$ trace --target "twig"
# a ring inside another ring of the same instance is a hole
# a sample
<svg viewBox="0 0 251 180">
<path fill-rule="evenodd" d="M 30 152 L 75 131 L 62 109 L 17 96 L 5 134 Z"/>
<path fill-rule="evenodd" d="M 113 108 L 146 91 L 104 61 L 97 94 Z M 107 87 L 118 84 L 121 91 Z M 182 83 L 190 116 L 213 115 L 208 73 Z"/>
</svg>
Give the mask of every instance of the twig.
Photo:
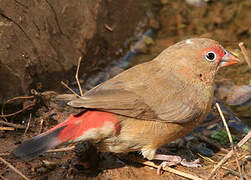
<svg viewBox="0 0 251 180">
<path fill-rule="evenodd" d="M 202 155 L 199 153 L 198 154 L 199 156 L 205 160 L 206 160 L 212 163 L 216 163 L 214 160 L 208 157 L 206 157 Z"/>
<path fill-rule="evenodd" d="M 80 96 L 73 90 L 65 83 L 62 81 L 61 82 L 62 86 L 63 85 L 68 89 L 75 95 L 79 97 L 82 97 Z"/>
<path fill-rule="evenodd" d="M 31 114 L 30 112 L 29 120 L 27 126 L 25 130 L 24 135 L 25 136 L 29 128 L 31 119 Z"/>
<path fill-rule="evenodd" d="M 61 148 L 49 150 L 48 149 L 47 153 L 56 152 L 69 151 L 73 150 L 75 147 L 76 146 L 71 146 L 67 147 Z"/>
<path fill-rule="evenodd" d="M 28 180 L 30 180 L 18 170 L 8 162 L 2 158 L 0 156 L 0 161 L 1 161 L 14 171 L 22 177 L 23 179 Z"/>
<path fill-rule="evenodd" d="M 12 101 L 19 99 L 31 99 L 35 97 L 36 96 L 17 96 L 19 97 L 15 97 L 11 99 L 8 99 L 3 105 L 1 111 L 1 117 L 5 119 L 7 121 L 6 117 L 4 115 L 4 109 L 5 105 L 11 102 Z"/>
<path fill-rule="evenodd" d="M 3 121 L 4 120 L 0 120 L 0 124 L 6 125 L 14 128 L 21 129 L 25 129 L 26 127 L 22 125 L 12 123 Z"/>
<path fill-rule="evenodd" d="M 225 110 L 226 114 L 227 112 L 229 116 L 230 114 L 230 116 L 233 120 L 240 121 L 241 123 L 241 121 L 232 111 L 232 110 L 227 107 L 223 104 L 219 102 L 218 103 L 223 111 L 224 112 Z"/>
<path fill-rule="evenodd" d="M 215 104 L 220 115 L 226 129 L 229 139 L 230 142 L 232 147 L 235 146 L 233 144 L 233 140 L 229 129 L 226 121 L 221 109 L 218 103 Z"/>
<path fill-rule="evenodd" d="M 5 104 L 7 104 L 11 102 L 12 101 L 19 99 L 32 99 L 36 96 L 18 96 L 16 97 L 15 97 L 11 99 L 7 100 Z"/>
<path fill-rule="evenodd" d="M 42 132 L 44 121 L 43 117 L 40 122 L 40 128 L 38 134 L 40 134 Z"/>
<path fill-rule="evenodd" d="M 105 24 L 104 23 L 104 27 L 111 32 L 113 32 L 113 30 L 109 25 Z"/>
<path fill-rule="evenodd" d="M 229 158 L 231 158 L 234 153 L 232 149 L 222 160 L 218 163 L 212 171 L 207 179 L 208 179 L 208 180 L 212 178 L 215 173 Z M 246 143 L 251 137 L 251 129 L 248 134 L 240 141 L 239 142 L 237 145 L 237 147 L 240 147 Z"/>
<path fill-rule="evenodd" d="M 26 110 L 27 109 L 28 109 L 36 104 L 31 104 L 29 105 L 28 105 L 22 109 L 17 111 L 13 113 L 8 114 L 4 115 L 6 114 L 0 115 L 0 117 L 4 118 L 16 115 Z"/>
<path fill-rule="evenodd" d="M 12 131 L 16 129 L 12 127 L 0 127 L 0 132 L 1 130 L 5 130 Z"/>
<path fill-rule="evenodd" d="M 233 176 L 237 176 L 241 178 L 239 172 L 232 170 L 226 167 L 222 166 L 222 169 L 228 172 L 224 174 L 229 174 L 229 173 L 235 175 Z M 224 177 L 225 175 L 222 176 Z"/>
<path fill-rule="evenodd" d="M 214 104 L 216 105 L 217 109 L 218 110 L 222 120 L 226 129 L 229 139 L 229 140 L 231 144 L 232 151 L 234 152 L 237 165 L 238 169 L 238 170 L 240 174 L 241 179 L 244 180 L 241 170 L 240 165 L 238 160 L 238 156 L 235 148 L 234 145 L 230 130 L 229 129 L 227 123 L 220 107 L 218 103 Z"/>
<path fill-rule="evenodd" d="M 196 176 L 183 172 L 179 171 L 169 167 L 166 167 L 162 168 L 162 170 L 170 172 L 183 177 L 194 180 L 202 180 L 202 178 Z M 145 160 L 133 157 L 134 158 L 130 157 L 129 158 L 127 157 L 126 159 L 137 163 L 144 164 L 144 165 L 156 168 L 158 168 L 158 165 L 155 165 L 153 162 L 149 161 L 145 161 Z"/>
<path fill-rule="evenodd" d="M 77 70 L 76 71 L 75 78 L 77 82 L 80 93 L 81 96 L 83 96 L 83 92 L 80 84 L 78 76 L 79 72 L 80 65 L 82 58 L 82 56 L 80 56 L 78 60 Z"/>
<path fill-rule="evenodd" d="M 222 169 L 226 170 L 231 173 L 239 177 L 240 177 L 239 172 L 237 172 L 228 168 L 224 166 L 222 166 Z M 203 159 L 215 164 L 217 163 L 212 159 L 208 157 L 204 157 L 203 155 L 199 154 L 198 153 L 199 156 L 203 158 Z"/>
<path fill-rule="evenodd" d="M 241 160 L 245 158 L 247 154 L 242 155 L 240 158 L 239 156 L 239 160 Z M 233 160 L 228 162 L 225 164 L 230 164 L 234 162 L 236 160 Z"/>
<path fill-rule="evenodd" d="M 246 61 L 250 69 L 251 69 L 251 61 L 249 57 L 248 56 L 247 51 L 245 47 L 243 42 L 241 42 L 240 41 L 239 46 L 244 56 L 244 58 Z"/>
</svg>

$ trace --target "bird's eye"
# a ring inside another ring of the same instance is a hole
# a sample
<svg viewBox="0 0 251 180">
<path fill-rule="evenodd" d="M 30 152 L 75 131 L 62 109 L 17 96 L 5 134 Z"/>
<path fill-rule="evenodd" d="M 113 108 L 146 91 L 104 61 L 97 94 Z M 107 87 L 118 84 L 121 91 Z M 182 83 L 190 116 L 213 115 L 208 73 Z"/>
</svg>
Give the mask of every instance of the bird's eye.
<svg viewBox="0 0 251 180">
<path fill-rule="evenodd" d="M 206 60 L 211 61 L 211 62 L 216 60 L 217 56 L 215 52 L 211 51 L 207 52 L 205 56 Z"/>
</svg>

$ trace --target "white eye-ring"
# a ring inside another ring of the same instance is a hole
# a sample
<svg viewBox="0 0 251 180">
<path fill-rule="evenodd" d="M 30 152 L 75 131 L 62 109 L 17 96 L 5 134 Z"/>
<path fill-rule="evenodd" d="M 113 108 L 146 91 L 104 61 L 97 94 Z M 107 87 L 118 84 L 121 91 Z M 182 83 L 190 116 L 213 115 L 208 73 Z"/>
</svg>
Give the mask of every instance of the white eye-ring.
<svg viewBox="0 0 251 180">
<path fill-rule="evenodd" d="M 205 58 L 207 60 L 211 62 L 215 61 L 217 58 L 217 56 L 215 52 L 211 51 L 210 51 L 206 53 Z"/>
</svg>

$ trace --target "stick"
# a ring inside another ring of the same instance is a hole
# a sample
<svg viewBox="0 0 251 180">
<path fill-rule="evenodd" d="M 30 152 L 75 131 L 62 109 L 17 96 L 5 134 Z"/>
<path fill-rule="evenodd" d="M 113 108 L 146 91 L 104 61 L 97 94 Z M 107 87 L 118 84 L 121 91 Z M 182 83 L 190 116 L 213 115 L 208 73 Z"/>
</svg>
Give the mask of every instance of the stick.
<svg viewBox="0 0 251 180">
<path fill-rule="evenodd" d="M 7 104 L 11 102 L 12 101 L 19 99 L 31 99 L 35 97 L 36 96 L 17 96 L 19 97 L 15 97 L 11 99 L 8 99 L 5 104 Z"/>
<path fill-rule="evenodd" d="M 62 86 L 63 85 L 68 89 L 75 95 L 79 97 L 82 97 L 80 96 L 74 91 L 66 84 L 62 81 L 61 82 Z"/>
<path fill-rule="evenodd" d="M 70 146 L 68 147 L 61 148 L 49 150 L 48 149 L 47 153 L 58 152 L 66 151 L 70 151 L 74 149 L 76 147 L 74 146 Z"/>
<path fill-rule="evenodd" d="M 22 125 L 12 123 L 6 122 L 2 120 L 0 120 L 0 124 L 6 125 L 14 128 L 21 129 L 25 129 L 26 127 Z"/>
<path fill-rule="evenodd" d="M 23 179 L 28 180 L 30 180 L 18 170 L 8 162 L 2 158 L 0 156 L 0 161 L 1 161 L 11 169 L 21 176 Z"/>
<path fill-rule="evenodd" d="M 240 158 L 239 156 L 239 160 L 241 160 L 245 158 L 246 156 L 246 154 L 242 155 Z M 230 164 L 234 162 L 236 160 L 233 160 L 228 162 L 225 164 Z"/>
<path fill-rule="evenodd" d="M 104 23 L 104 27 L 111 32 L 113 32 L 113 30 L 109 25 L 105 24 Z"/>
<path fill-rule="evenodd" d="M 28 105 L 22 109 L 17 111 L 13 113 L 8 114 L 4 115 L 6 114 L 0 115 L 0 117 L 4 118 L 16 115 L 22 112 L 31 107 L 35 105 L 36 104 L 31 104 L 29 105 Z"/>
<path fill-rule="evenodd" d="M 227 132 L 229 139 L 230 142 L 232 147 L 235 146 L 233 144 L 233 140 L 229 129 L 226 121 L 221 109 L 218 103 L 214 104 L 216 105 L 218 111 L 223 122 Z"/>
<path fill-rule="evenodd" d="M 12 127 L 11 127 L 0 127 L 0 131 L 2 130 L 5 131 L 3 130 L 12 131 L 16 129 Z"/>
<path fill-rule="evenodd" d="M 223 174 L 223 178 L 228 172 L 229 174 L 230 173 L 234 175 L 235 176 L 237 176 L 241 178 L 239 172 L 237 172 L 228 168 L 227 168 L 223 166 L 222 167 L 223 170 L 227 171 L 227 173 L 226 172 L 224 176 Z"/>
<path fill-rule="evenodd" d="M 173 173 L 180 176 L 190 179 L 195 180 L 202 180 L 202 179 L 196 176 L 183 172 L 179 171 L 169 167 L 165 167 L 163 168 L 162 169 L 162 170 L 167 171 L 171 173 Z M 130 158 L 126 158 L 126 159 L 137 163 L 144 164 L 144 165 L 156 168 L 158 168 L 158 165 L 156 165 L 152 162 L 150 161 L 146 161 L 142 159 L 137 158 L 133 157 L 133 158 L 128 157 Z"/>
<path fill-rule="evenodd" d="M 216 163 L 214 160 L 208 157 L 206 157 L 202 155 L 199 153 L 198 154 L 199 156 L 205 160 L 206 160 L 212 163 Z"/>
<path fill-rule="evenodd" d="M 237 176 L 240 176 L 239 173 L 233 170 L 231 170 L 224 166 L 222 166 L 222 169 L 226 170 L 232 173 Z M 215 164 L 217 163 L 212 159 L 208 157 L 204 157 L 203 155 L 199 154 L 198 153 L 199 156 L 203 158 L 203 159 Z"/>
<path fill-rule="evenodd" d="M 40 122 L 40 128 L 38 134 L 40 134 L 41 133 L 43 129 L 44 119 L 42 118 Z"/>
<path fill-rule="evenodd" d="M 232 111 L 233 110 L 231 110 L 223 104 L 219 102 L 218 102 L 222 110 L 227 112 L 230 116 L 231 118 L 237 121 L 238 121 L 242 122 L 241 121 Z"/>
<path fill-rule="evenodd" d="M 31 119 L 31 114 L 30 112 L 29 120 L 27 126 L 25 130 L 24 135 L 25 136 L 29 128 Z"/>
<path fill-rule="evenodd" d="M 232 149 L 222 160 L 218 163 L 212 171 L 207 179 L 208 179 L 208 180 L 212 178 L 215 173 L 229 158 L 231 158 L 234 153 Z M 237 144 L 237 147 L 241 147 L 243 145 L 251 138 L 251 129 L 248 134 Z"/>
<path fill-rule="evenodd" d="M 78 60 L 77 70 L 76 71 L 75 78 L 77 82 L 80 93 L 81 96 L 83 96 L 82 88 L 81 87 L 78 76 L 79 72 L 80 65 L 82 58 L 82 56 L 80 56 Z"/>
<path fill-rule="evenodd" d="M 10 102 L 15 100 L 18 99 L 31 99 L 35 97 L 36 96 L 17 96 L 19 97 L 15 97 L 11 99 L 8 99 L 3 105 L 1 111 L 2 118 L 3 118 L 7 121 L 6 117 L 4 115 L 4 108 L 6 104 L 10 103 Z"/>
<path fill-rule="evenodd" d="M 245 47 L 243 42 L 241 42 L 240 41 L 239 46 L 244 56 L 244 58 L 246 61 L 250 69 L 251 69 L 251 61 L 247 53 L 247 51 Z"/>
<path fill-rule="evenodd" d="M 228 126 L 224 116 L 220 107 L 218 103 L 214 104 L 216 105 L 217 109 L 219 112 L 222 120 L 226 129 L 229 139 L 229 140 L 231 144 L 232 151 L 234 152 L 237 165 L 240 175 L 241 179 L 244 180 L 241 170 L 240 165 L 238 160 L 238 156 L 236 150 L 234 146 L 233 141 L 231 134 L 231 133 Z"/>
</svg>

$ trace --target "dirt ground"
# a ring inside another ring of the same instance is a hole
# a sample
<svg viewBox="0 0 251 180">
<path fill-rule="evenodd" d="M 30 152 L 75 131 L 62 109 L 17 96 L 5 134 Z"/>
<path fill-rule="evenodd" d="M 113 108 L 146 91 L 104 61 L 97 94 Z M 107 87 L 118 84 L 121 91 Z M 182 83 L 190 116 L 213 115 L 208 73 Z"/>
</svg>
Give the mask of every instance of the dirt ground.
<svg viewBox="0 0 251 180">
<path fill-rule="evenodd" d="M 51 98 L 56 93 L 53 92 L 35 93 L 30 97 L 23 97 L 22 99 L 14 100 L 17 105 L 13 106 L 11 102 L 7 103 L 2 111 L 5 114 L 16 112 L 22 108 L 24 111 L 6 118 L 1 118 L 0 120 L 16 124 L 15 129 L 5 130 L 0 130 L 0 156 L 10 163 L 17 169 L 30 179 L 109 179 L 113 180 L 118 179 L 157 179 L 161 180 L 168 179 L 187 179 L 169 172 L 164 172 L 160 175 L 156 175 L 156 169 L 137 163 L 126 160 L 124 156 L 116 156 L 104 153 L 98 153 L 88 144 L 79 145 L 82 150 L 84 155 L 80 158 L 75 155 L 78 149 L 66 151 L 46 153 L 32 161 L 26 162 L 19 161 L 7 155 L 16 145 L 25 140 L 47 130 L 62 121 L 74 110 L 66 106 L 64 102 L 58 103 L 54 102 Z M 183 39 L 191 37 L 207 37 L 215 39 L 222 43 L 222 45 L 236 54 L 240 54 L 238 46 L 238 42 L 245 42 L 250 58 L 251 56 L 251 0 L 219 0 L 221 1 L 212 0 L 205 2 L 200 6 L 190 4 L 183 0 L 161 0 L 159 1 L 154 1 L 151 8 L 153 15 L 148 27 L 143 28 L 153 28 L 155 33 L 153 41 L 144 47 L 144 52 L 132 59 L 132 64 L 136 64 L 150 60 L 170 45 Z M 174 167 L 174 169 L 206 179 L 214 167 L 226 154 L 231 149 L 229 144 L 220 144 L 221 150 L 207 141 L 203 141 L 197 137 L 196 132 L 191 136 L 181 139 L 162 148 L 161 151 L 179 154 L 189 160 L 197 158 L 201 159 L 202 168 L 188 168 L 180 166 Z M 251 69 L 244 62 L 231 68 L 222 69 L 217 76 L 217 81 L 226 80 L 230 80 L 237 85 L 251 85 Z M 235 160 L 232 158 L 215 174 L 214 179 L 239 179 L 239 174 Z M 247 179 L 251 179 L 251 172 L 250 149 L 251 145 L 249 141 L 244 148 L 239 149 L 239 157 L 243 175 Z M 212 129 L 220 124 L 220 119 L 218 113 L 213 112 L 214 117 L 210 121 L 206 121 L 201 127 L 199 131 L 217 144 L 216 140 L 211 137 Z M 23 178 L 0 161 L 0 179 L 21 179 Z M 200 148 L 194 149 L 195 146 L 201 147 L 202 143 L 213 152 L 211 156 L 201 155 Z M 242 131 L 239 131 L 235 134 L 237 143 L 244 135 Z M 251 117 L 246 117 L 244 124 L 250 126 Z M 4 127 L 13 127 L 13 124 L 9 125 L 5 122 Z M 136 153 L 131 153 L 132 156 L 140 156 Z"/>
<path fill-rule="evenodd" d="M 67 0 L 41 1 L 19 0 L 0 1 L 0 39 L 1 43 L 0 50 L 0 103 L 12 97 L 29 94 L 31 87 L 41 91 L 50 90 L 55 90 L 63 92 L 64 87 L 60 85 L 60 81 L 73 80 L 77 63 L 80 56 L 85 60 L 85 64 L 80 67 L 83 74 L 82 78 L 99 69 L 110 63 L 112 59 L 107 57 L 116 57 L 115 53 L 127 39 L 134 34 L 137 25 L 140 20 L 144 18 L 144 13 L 147 9 L 148 1 L 138 0 L 130 0 L 126 1 L 120 0 L 113 1 L 99 0 L 89 0 L 85 1 L 79 0 L 71 1 Z M 14 83 L 17 88 L 12 88 Z M 130 14 L 133 16 L 126 16 Z"/>
</svg>

